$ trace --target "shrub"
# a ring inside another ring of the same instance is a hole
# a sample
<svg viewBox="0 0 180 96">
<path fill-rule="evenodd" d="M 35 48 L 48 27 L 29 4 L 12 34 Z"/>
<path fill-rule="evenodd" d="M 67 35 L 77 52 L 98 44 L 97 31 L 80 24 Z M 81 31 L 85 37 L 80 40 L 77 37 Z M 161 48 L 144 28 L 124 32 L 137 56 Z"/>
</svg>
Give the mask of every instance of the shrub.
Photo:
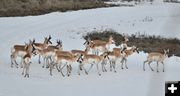
<svg viewBox="0 0 180 96">
<path fill-rule="evenodd" d="M 140 51 L 149 52 L 155 51 L 156 52 L 163 52 L 164 49 L 169 49 L 170 51 L 169 56 L 175 55 L 176 56 L 180 56 L 180 50 L 179 52 L 180 46 L 180 40 L 176 38 L 164 38 L 160 36 L 154 36 L 156 35 L 150 36 L 149 36 L 145 34 L 133 34 L 129 36 L 127 37 L 129 37 L 129 41 L 127 45 L 129 46 L 133 46 L 134 45 L 138 47 Z M 95 39 L 101 40 L 108 41 L 108 39 L 110 35 L 113 36 L 116 45 L 120 45 L 123 41 L 123 35 L 113 30 L 106 30 L 102 32 L 95 31 L 88 33 L 84 36 L 82 37 L 86 40 L 87 38 L 91 38 L 93 40 L 97 40 Z"/>
</svg>

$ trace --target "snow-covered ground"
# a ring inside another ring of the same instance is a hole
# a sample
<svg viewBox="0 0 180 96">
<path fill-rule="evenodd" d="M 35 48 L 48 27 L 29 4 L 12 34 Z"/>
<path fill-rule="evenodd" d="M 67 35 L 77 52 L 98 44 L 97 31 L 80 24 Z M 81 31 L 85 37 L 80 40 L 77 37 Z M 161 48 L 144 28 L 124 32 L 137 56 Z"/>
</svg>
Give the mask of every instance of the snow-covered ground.
<svg viewBox="0 0 180 96">
<path fill-rule="evenodd" d="M 147 54 L 140 52 L 140 54 L 135 54 L 129 57 L 127 63 L 130 69 L 126 70 L 120 69 L 120 62 L 117 63 L 117 73 L 110 72 L 102 73 L 102 76 L 98 76 L 95 67 L 88 75 L 82 74 L 81 76 L 77 75 L 77 64 L 73 64 L 73 72 L 72 76 L 68 77 L 62 77 L 55 69 L 53 77 L 49 75 L 49 70 L 43 69 L 37 61 L 37 57 L 32 57 L 32 63 L 30 69 L 30 78 L 25 78 L 21 75 L 22 69 L 10 68 L 10 48 L 15 44 L 23 44 L 29 40 L 35 38 L 37 42 L 42 42 L 45 36 L 52 35 L 52 40 L 55 45 L 56 39 L 61 39 L 63 42 L 63 46 L 64 50 L 80 49 L 85 50 L 83 45 L 84 41 L 82 37 L 84 35 L 88 32 L 95 30 L 101 31 L 110 28 L 115 30 L 118 32 L 128 34 L 136 33 L 140 33 L 152 35 L 159 35 L 170 38 L 175 37 L 180 39 L 180 26 L 179 28 L 180 20 L 180 4 L 156 4 L 154 5 L 142 5 L 134 7 L 122 7 L 104 8 L 85 10 L 76 11 L 63 13 L 57 12 L 39 16 L 13 17 L 4 18 L 0 18 L 0 79 L 0 96 L 53 96 L 57 95 L 64 96 L 121 96 L 119 95 L 128 96 L 164 96 L 164 85 L 166 80 L 180 80 L 180 75 L 179 77 L 180 69 L 180 57 L 170 57 L 165 60 L 165 73 L 161 72 L 160 73 L 152 72 L 149 69 L 146 65 L 147 71 L 144 72 L 142 69 L 143 62 L 146 58 Z M 154 70 L 156 67 L 156 63 L 152 64 Z"/>
</svg>

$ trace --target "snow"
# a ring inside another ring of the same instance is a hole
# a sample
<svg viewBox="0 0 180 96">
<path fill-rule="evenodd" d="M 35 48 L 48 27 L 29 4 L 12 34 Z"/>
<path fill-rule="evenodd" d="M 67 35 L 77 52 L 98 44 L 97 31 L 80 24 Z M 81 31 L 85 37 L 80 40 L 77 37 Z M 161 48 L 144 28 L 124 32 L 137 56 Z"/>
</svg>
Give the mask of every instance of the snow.
<svg viewBox="0 0 180 96">
<path fill-rule="evenodd" d="M 84 41 L 82 37 L 84 35 L 88 32 L 95 30 L 101 31 L 110 28 L 115 30 L 121 33 L 131 34 L 140 33 L 152 35 L 159 35 L 170 38 L 175 37 L 180 39 L 180 27 L 178 26 L 180 23 L 180 11 L 179 13 L 180 5 L 178 4 L 156 4 L 152 5 L 141 5 L 133 7 L 124 7 L 102 8 L 86 10 L 75 11 L 62 13 L 60 12 L 54 12 L 49 14 L 37 16 L 15 17 L 6 17 L 0 18 L 0 53 L 1 51 L 0 60 L 0 96 L 47 96 L 51 95 L 72 96 L 116 96 L 122 95 L 127 96 L 164 96 L 164 88 L 165 81 L 170 80 L 180 80 L 180 75 L 179 77 L 180 69 L 180 58 L 175 56 L 165 59 L 165 73 L 161 72 L 157 73 L 150 70 L 147 65 L 145 73 L 142 69 L 143 61 L 145 61 L 147 54 L 141 52 L 138 54 L 134 54 L 128 58 L 128 62 L 127 62 L 129 69 L 125 70 L 120 69 L 120 62 L 117 63 L 117 73 L 111 72 L 102 73 L 102 76 L 98 76 L 96 69 L 97 68 L 93 68 L 90 72 L 88 76 L 83 73 L 79 76 L 77 73 L 77 68 L 78 64 L 73 64 L 73 69 L 72 76 L 68 77 L 62 77 L 60 73 L 53 69 L 53 76 L 49 76 L 49 69 L 42 69 L 42 64 L 38 64 L 37 60 L 37 56 L 32 58 L 32 63 L 30 67 L 30 78 L 25 78 L 21 75 L 22 69 L 10 68 L 10 48 L 15 44 L 23 44 L 29 40 L 35 38 L 37 42 L 42 42 L 44 37 L 52 34 L 52 41 L 55 45 L 56 39 L 61 39 L 63 42 L 63 49 L 65 50 L 80 49 L 84 50 L 85 49 L 83 45 Z M 156 69 L 156 63 L 152 64 L 153 69 Z M 162 65 L 160 65 L 160 69 L 162 72 Z M 84 66 L 87 68 L 90 66 Z"/>
</svg>

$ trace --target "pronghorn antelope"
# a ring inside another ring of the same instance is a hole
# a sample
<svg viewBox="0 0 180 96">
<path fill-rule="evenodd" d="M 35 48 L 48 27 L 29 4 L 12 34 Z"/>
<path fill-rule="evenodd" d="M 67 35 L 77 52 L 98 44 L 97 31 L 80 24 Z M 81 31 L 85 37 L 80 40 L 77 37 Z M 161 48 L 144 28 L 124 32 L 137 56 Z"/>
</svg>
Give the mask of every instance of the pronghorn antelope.
<svg viewBox="0 0 180 96">
<path fill-rule="evenodd" d="M 168 54 L 169 53 L 169 49 L 166 50 L 165 49 L 163 54 L 158 52 L 153 52 L 149 53 L 146 61 L 144 61 L 143 68 L 144 72 L 145 70 L 145 63 L 149 62 L 148 63 L 148 64 L 152 71 L 153 71 L 153 69 L 150 65 L 150 63 L 154 61 L 157 62 L 157 72 L 159 72 L 158 67 L 160 62 L 161 63 L 163 64 L 163 73 L 164 71 L 164 62 L 162 61 L 166 60 L 164 59 L 168 57 L 167 53 Z"/>
<path fill-rule="evenodd" d="M 80 70 L 83 69 L 87 75 L 88 73 L 93 66 L 94 65 L 96 65 L 97 71 L 100 77 L 100 75 L 101 75 L 99 71 L 99 66 L 97 65 L 103 61 L 103 60 L 107 58 L 108 55 L 107 54 L 103 54 L 99 56 L 98 55 L 90 54 L 85 54 L 83 55 L 82 53 L 81 55 L 78 59 L 77 61 L 80 63 L 79 65 L 78 72 L 79 76 L 80 74 Z M 91 66 L 87 72 L 86 69 L 84 67 L 85 64 L 91 64 Z"/>
<path fill-rule="evenodd" d="M 123 55 L 120 48 L 113 48 L 113 51 L 111 52 L 106 52 L 108 53 L 108 57 L 110 64 L 110 70 L 111 72 L 113 67 L 114 71 L 115 72 L 116 72 L 116 68 L 115 70 L 116 65 L 116 61 L 121 58 L 123 57 Z M 104 64 L 102 64 L 102 68 L 103 72 L 106 71 L 107 71 L 105 67 L 104 68 Z"/>
<path fill-rule="evenodd" d="M 30 42 L 29 44 L 21 45 L 14 45 L 13 49 L 12 47 L 11 50 L 11 66 L 12 68 L 15 62 L 17 68 L 18 68 L 18 64 L 16 60 L 17 57 L 21 57 L 21 67 L 24 67 L 22 65 L 23 61 L 22 61 L 24 56 L 27 52 L 26 53 L 26 48 L 28 45 L 28 50 L 30 51 L 34 50 L 34 47 L 31 41 Z"/>
<path fill-rule="evenodd" d="M 62 70 L 66 65 L 67 71 L 67 76 L 70 76 L 71 75 L 72 67 L 71 68 L 72 63 L 77 62 L 78 57 L 72 54 L 72 56 L 70 56 L 62 54 L 61 55 L 59 54 L 60 55 L 55 55 L 54 60 L 50 66 L 50 75 L 52 75 L 53 66 L 55 65 L 58 71 L 61 72 L 62 76 L 64 77 L 65 76 L 62 71 Z M 58 66 L 59 65 L 61 66 Z"/>
<path fill-rule="evenodd" d="M 36 49 L 41 50 L 45 49 L 50 45 L 48 44 L 52 44 L 53 43 L 49 40 L 51 40 L 51 36 L 49 35 L 48 39 L 47 37 L 44 38 L 44 42 L 42 43 L 35 43 L 35 39 L 33 40 L 33 44 L 35 48 Z M 40 59 L 40 55 L 39 56 L 39 60 L 38 58 L 39 65 L 41 63 Z"/>
<path fill-rule="evenodd" d="M 52 61 L 52 57 L 56 54 L 55 53 L 54 49 L 46 48 L 48 49 L 41 49 L 43 50 L 36 49 L 36 53 L 40 56 L 43 57 L 43 62 L 44 60 L 42 68 L 44 68 L 45 64 L 47 69 L 49 66 L 49 62 Z M 51 61 L 48 61 L 49 60 Z"/>
<path fill-rule="evenodd" d="M 128 69 L 127 64 L 127 57 L 131 55 L 135 52 L 139 53 L 139 51 L 137 47 L 134 46 L 129 49 L 125 49 L 122 53 L 124 54 L 121 61 L 122 64 L 121 67 L 123 70 L 123 64 L 125 64 L 126 69 Z"/>
<path fill-rule="evenodd" d="M 53 62 L 55 58 L 55 57 L 60 56 L 64 56 L 73 57 L 74 56 L 71 52 L 67 51 L 55 51 L 55 55 L 53 57 Z M 60 66 L 61 68 L 61 65 Z M 70 67 L 71 69 L 71 66 Z"/>
<path fill-rule="evenodd" d="M 91 43 L 96 44 L 100 44 L 105 43 L 110 45 L 110 44 L 114 43 L 113 37 L 111 35 L 108 40 L 109 41 L 97 40 L 91 40 L 89 37 L 84 44 L 85 45 L 89 45 Z"/>
<path fill-rule="evenodd" d="M 31 61 L 32 54 L 36 55 L 35 51 L 33 50 L 35 50 L 34 47 L 32 51 L 30 51 L 31 49 L 32 48 L 28 45 L 25 47 L 26 53 L 23 57 L 23 70 L 22 75 L 24 75 L 24 77 L 28 77 L 29 79 L 29 69 Z M 24 74 L 25 72 L 25 76 Z"/>
<path fill-rule="evenodd" d="M 91 41 L 90 39 L 86 40 L 87 41 L 83 44 L 86 44 L 86 48 L 88 49 L 92 49 L 93 53 L 93 54 L 98 55 L 100 51 L 101 52 L 103 52 L 101 53 L 107 52 L 108 48 L 109 50 L 110 44 L 111 44 L 115 43 L 112 36 L 110 36 L 108 42 L 100 40 L 93 40 Z"/>
</svg>

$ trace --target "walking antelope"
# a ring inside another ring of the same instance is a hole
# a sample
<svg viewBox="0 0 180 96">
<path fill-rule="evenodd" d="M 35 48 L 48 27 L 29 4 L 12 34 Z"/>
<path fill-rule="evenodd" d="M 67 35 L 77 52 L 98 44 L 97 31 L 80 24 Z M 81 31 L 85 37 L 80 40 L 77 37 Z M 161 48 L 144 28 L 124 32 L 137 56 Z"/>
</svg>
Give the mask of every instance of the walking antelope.
<svg viewBox="0 0 180 96">
<path fill-rule="evenodd" d="M 45 49 L 50 45 L 48 44 L 52 44 L 53 43 L 49 40 L 51 40 L 51 36 L 49 35 L 48 39 L 47 37 L 44 38 L 44 42 L 42 43 L 35 43 L 35 39 L 33 40 L 33 44 L 35 48 L 36 49 L 41 50 Z M 38 58 L 39 65 L 41 63 L 40 59 L 40 55 L 39 56 L 39 60 Z"/>
<path fill-rule="evenodd" d="M 79 76 L 80 74 L 81 67 L 85 72 L 87 75 L 88 73 L 93 66 L 94 65 L 96 65 L 97 71 L 100 77 L 101 73 L 100 75 L 98 64 L 102 62 L 103 60 L 107 58 L 108 55 L 107 54 L 103 54 L 99 56 L 92 54 L 85 54 L 83 55 L 82 53 L 81 55 L 77 61 L 80 63 L 79 65 L 78 72 Z M 86 69 L 84 67 L 85 64 L 91 64 L 91 66 L 87 72 Z"/>
<path fill-rule="evenodd" d="M 54 62 L 54 58 L 58 56 L 66 56 L 73 57 L 74 56 L 71 52 L 67 51 L 55 51 L 55 56 L 54 54 L 53 60 Z M 72 69 L 71 65 L 70 68 Z M 61 65 L 60 66 L 61 68 Z"/>
<path fill-rule="evenodd" d="M 105 43 L 110 45 L 110 44 L 114 43 L 113 37 L 111 35 L 108 40 L 109 41 L 97 40 L 91 40 L 89 37 L 84 44 L 85 45 L 89 45 L 90 43 L 97 44 L 101 44 Z"/>
<path fill-rule="evenodd" d="M 34 52 L 35 48 L 34 47 L 32 51 L 31 48 L 31 44 L 30 44 L 25 47 L 26 53 L 23 57 L 23 70 L 22 75 L 24 75 L 24 77 L 28 77 L 29 79 L 29 69 L 31 61 L 31 59 L 32 55 L 36 55 L 35 50 Z M 25 76 L 24 74 L 25 72 Z"/>
<path fill-rule="evenodd" d="M 116 65 L 116 61 L 121 58 L 123 57 L 123 53 L 122 53 L 120 48 L 113 48 L 113 51 L 111 52 L 107 52 L 108 54 L 108 58 L 110 62 L 110 70 L 111 72 L 113 67 L 114 71 L 115 72 L 116 72 L 116 68 L 115 70 Z M 102 68 L 103 72 L 106 71 L 107 71 L 105 67 L 104 68 L 104 64 L 102 64 Z"/>
<path fill-rule="evenodd" d="M 67 71 L 67 76 L 70 76 L 71 74 L 72 69 L 71 65 L 75 62 L 77 62 L 78 57 L 72 54 L 72 56 L 65 55 L 61 54 L 62 55 L 58 54 L 60 55 L 55 55 L 54 60 L 52 63 L 50 67 L 50 75 L 52 75 L 53 66 L 55 65 L 58 71 L 61 72 L 62 76 L 64 77 L 65 76 L 62 71 L 62 70 L 66 65 Z M 63 67 L 60 67 L 62 66 L 63 64 Z M 58 66 L 59 64 L 60 66 Z"/>
<path fill-rule="evenodd" d="M 85 42 L 87 50 L 88 49 L 92 49 L 93 53 L 93 54 L 98 55 L 100 51 L 101 52 L 104 53 L 105 51 L 106 53 L 109 48 L 111 43 L 112 45 L 114 42 L 113 38 L 114 37 L 110 36 L 108 41 L 96 40 L 89 41 L 91 40 L 89 40 Z"/>
<path fill-rule="evenodd" d="M 126 69 L 128 69 L 127 64 L 127 57 L 131 55 L 135 52 L 139 53 L 139 51 L 137 47 L 134 46 L 129 49 L 125 49 L 123 52 L 124 54 L 121 61 L 122 64 L 121 67 L 123 70 L 123 64 L 125 64 Z"/>
<path fill-rule="evenodd" d="M 17 68 L 18 68 L 18 64 L 16 60 L 17 57 L 21 57 L 21 67 L 23 67 L 22 64 L 23 66 L 22 62 L 23 64 L 23 59 L 24 55 L 28 52 L 26 52 L 26 48 L 28 45 L 28 50 L 31 51 L 35 48 L 34 47 L 31 41 L 30 42 L 29 44 L 21 45 L 14 45 L 13 49 L 12 47 L 11 50 L 11 57 L 10 55 L 11 59 L 11 66 L 12 68 L 15 62 Z"/>
<path fill-rule="evenodd" d="M 166 50 L 165 49 L 163 54 L 158 52 L 153 52 L 149 53 L 146 61 L 144 61 L 143 68 L 144 72 L 145 70 L 145 63 L 149 62 L 148 63 L 148 64 L 151 70 L 154 71 L 150 64 L 150 63 L 154 61 L 157 62 L 157 72 L 159 72 L 158 67 L 160 62 L 161 63 L 163 64 L 163 73 L 164 71 L 164 61 L 166 57 L 167 59 L 168 55 L 167 54 L 169 53 L 169 49 Z"/>
</svg>

